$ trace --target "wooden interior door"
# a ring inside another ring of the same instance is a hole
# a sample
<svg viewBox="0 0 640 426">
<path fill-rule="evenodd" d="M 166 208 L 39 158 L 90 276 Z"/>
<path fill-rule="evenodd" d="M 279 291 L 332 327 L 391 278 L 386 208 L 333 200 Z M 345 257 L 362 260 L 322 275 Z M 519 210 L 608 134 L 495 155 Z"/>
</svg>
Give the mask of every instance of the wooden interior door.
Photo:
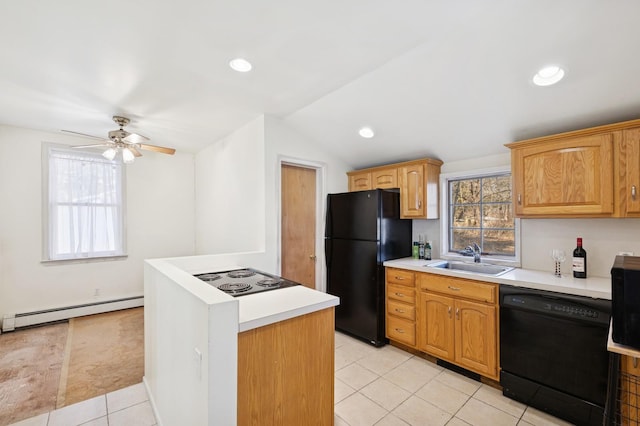
<svg viewBox="0 0 640 426">
<path fill-rule="evenodd" d="M 283 164 L 281 170 L 281 275 L 285 278 L 298 282 L 310 288 L 316 288 L 315 276 L 316 266 L 316 169 Z"/>
</svg>

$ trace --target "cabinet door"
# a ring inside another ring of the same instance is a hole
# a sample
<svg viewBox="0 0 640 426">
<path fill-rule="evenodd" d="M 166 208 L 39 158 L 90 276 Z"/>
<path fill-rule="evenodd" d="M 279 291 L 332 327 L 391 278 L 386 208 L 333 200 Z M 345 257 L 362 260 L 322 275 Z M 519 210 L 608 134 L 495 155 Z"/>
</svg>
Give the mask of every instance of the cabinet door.
<svg viewBox="0 0 640 426">
<path fill-rule="evenodd" d="M 623 216 L 627 216 L 636 217 L 640 216 L 640 127 L 623 131 L 623 141 L 620 160 L 621 164 L 621 169 L 624 173 L 625 177 L 625 184 L 620 195 L 623 197 Z"/>
<path fill-rule="evenodd" d="M 424 164 L 414 164 L 399 168 L 400 189 L 401 213 L 401 218 L 418 218 L 425 217 L 424 182 Z"/>
<path fill-rule="evenodd" d="M 419 322 L 417 329 L 419 334 L 418 341 L 419 349 L 438 357 L 450 361 L 454 360 L 454 321 L 453 317 L 454 299 L 427 292 L 421 292 L 419 299 Z"/>
<path fill-rule="evenodd" d="M 371 180 L 371 172 L 365 172 L 359 173 L 349 174 L 349 191 L 359 191 L 368 190 L 372 189 Z"/>
<path fill-rule="evenodd" d="M 379 170 L 371 172 L 372 180 L 372 189 L 379 189 L 398 188 L 398 177 L 397 168 L 390 168 L 388 169 Z"/>
<path fill-rule="evenodd" d="M 496 307 L 462 300 L 455 300 L 455 362 L 461 366 L 493 378 L 497 378 L 497 342 Z"/>
<path fill-rule="evenodd" d="M 514 200 L 516 216 L 547 216 L 551 217 L 570 216 L 605 216 L 613 214 L 613 135 L 609 133 L 540 142 L 520 147 L 514 147 L 512 151 L 512 162 L 514 185 Z"/>
</svg>

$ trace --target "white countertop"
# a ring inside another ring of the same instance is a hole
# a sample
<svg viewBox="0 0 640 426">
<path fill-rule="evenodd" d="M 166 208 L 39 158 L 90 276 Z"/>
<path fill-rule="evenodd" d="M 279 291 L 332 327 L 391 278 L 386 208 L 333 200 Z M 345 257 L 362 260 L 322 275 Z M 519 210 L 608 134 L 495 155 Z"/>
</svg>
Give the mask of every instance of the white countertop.
<svg viewBox="0 0 640 426">
<path fill-rule="evenodd" d="M 332 307 L 339 304 L 339 298 L 335 296 L 300 285 L 250 294 L 234 297 L 204 282 L 197 280 L 196 284 L 206 288 L 208 292 L 214 291 L 218 296 L 226 301 L 237 302 L 239 314 L 238 323 L 238 331 L 242 332 Z M 249 267 L 226 263 L 211 267 L 200 268 L 194 273 L 226 271 L 236 269 L 244 269 Z"/>
<path fill-rule="evenodd" d="M 339 304 L 339 297 L 328 294 L 300 285 L 236 297 L 239 303 L 239 332 L 245 331 L 332 307 Z"/>
<path fill-rule="evenodd" d="M 410 258 L 403 258 L 384 262 L 383 266 L 451 276 L 514 286 L 589 297 L 594 298 L 611 300 L 611 278 L 589 277 L 585 279 L 577 279 L 568 274 L 556 278 L 552 271 L 542 271 L 517 268 L 499 276 L 492 276 L 431 267 L 425 265 L 442 261 L 441 259 L 429 261 Z"/>
</svg>

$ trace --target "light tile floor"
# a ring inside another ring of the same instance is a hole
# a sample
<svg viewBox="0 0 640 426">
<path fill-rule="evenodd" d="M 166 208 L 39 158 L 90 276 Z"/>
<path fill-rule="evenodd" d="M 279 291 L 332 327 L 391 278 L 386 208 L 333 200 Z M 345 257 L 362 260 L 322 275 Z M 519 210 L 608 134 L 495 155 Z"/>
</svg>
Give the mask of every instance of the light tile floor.
<svg viewBox="0 0 640 426">
<path fill-rule="evenodd" d="M 443 368 L 433 363 L 389 345 L 380 348 L 376 348 L 340 333 L 336 333 L 335 366 L 335 426 L 427 426 L 431 425 L 474 426 L 530 425 L 543 426 L 570 424 L 505 397 L 499 390 Z M 139 384 L 16 423 L 12 426 L 153 426 L 156 422 L 144 386 Z"/>
</svg>

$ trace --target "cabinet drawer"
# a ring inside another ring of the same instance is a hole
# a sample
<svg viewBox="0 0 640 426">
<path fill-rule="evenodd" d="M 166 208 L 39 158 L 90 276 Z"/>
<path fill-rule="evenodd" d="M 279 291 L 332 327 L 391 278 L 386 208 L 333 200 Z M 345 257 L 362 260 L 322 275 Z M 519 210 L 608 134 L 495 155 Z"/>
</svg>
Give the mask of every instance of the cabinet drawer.
<svg viewBox="0 0 640 426">
<path fill-rule="evenodd" d="M 389 316 L 387 316 L 387 337 L 392 340 L 410 345 L 415 346 L 416 337 L 415 336 L 415 324 L 410 321 Z"/>
<path fill-rule="evenodd" d="M 416 317 L 415 306 L 408 304 L 399 302 L 389 299 L 387 302 L 387 312 L 388 314 L 404 318 L 409 320 L 414 321 Z"/>
<path fill-rule="evenodd" d="M 493 284 L 430 274 L 420 274 L 420 290 L 432 291 L 449 295 L 487 302 L 492 303 L 496 302 L 497 285 Z"/>
<path fill-rule="evenodd" d="M 386 277 L 387 283 L 400 284 L 400 285 L 409 286 L 413 287 L 415 282 L 415 273 L 413 272 L 399 269 L 387 268 L 386 271 Z"/>
<path fill-rule="evenodd" d="M 415 305 L 415 290 L 404 285 L 387 284 L 387 299 L 394 299 L 408 304 Z"/>
</svg>

